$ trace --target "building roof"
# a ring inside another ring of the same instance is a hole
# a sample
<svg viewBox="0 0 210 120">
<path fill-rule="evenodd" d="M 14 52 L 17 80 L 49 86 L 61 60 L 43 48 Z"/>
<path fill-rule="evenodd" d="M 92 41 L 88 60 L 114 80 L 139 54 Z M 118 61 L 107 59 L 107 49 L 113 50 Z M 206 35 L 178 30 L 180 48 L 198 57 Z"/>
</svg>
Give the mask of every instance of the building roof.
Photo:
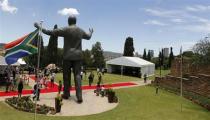
<svg viewBox="0 0 210 120">
<path fill-rule="evenodd" d="M 138 57 L 126 57 L 122 56 L 122 57 L 117 58 L 107 61 L 106 64 L 113 65 L 128 66 L 132 67 L 136 67 L 151 66 L 155 66 L 155 64 L 150 62 Z"/>
</svg>

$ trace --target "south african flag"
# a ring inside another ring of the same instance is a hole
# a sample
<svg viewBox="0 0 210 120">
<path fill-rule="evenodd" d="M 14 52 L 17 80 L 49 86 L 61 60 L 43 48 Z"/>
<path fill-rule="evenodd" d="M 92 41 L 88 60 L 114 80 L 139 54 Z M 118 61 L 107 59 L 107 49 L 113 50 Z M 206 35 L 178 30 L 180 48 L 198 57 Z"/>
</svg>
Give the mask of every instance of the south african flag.
<svg viewBox="0 0 210 120">
<path fill-rule="evenodd" d="M 22 37 L 16 40 L 4 45 L 5 51 L 6 49 L 5 56 L 5 60 L 7 64 L 11 64 L 16 63 L 18 59 L 38 52 L 37 42 L 38 40 L 38 35 L 39 31 L 38 29 L 33 32 L 29 33 L 29 34 Z"/>
</svg>

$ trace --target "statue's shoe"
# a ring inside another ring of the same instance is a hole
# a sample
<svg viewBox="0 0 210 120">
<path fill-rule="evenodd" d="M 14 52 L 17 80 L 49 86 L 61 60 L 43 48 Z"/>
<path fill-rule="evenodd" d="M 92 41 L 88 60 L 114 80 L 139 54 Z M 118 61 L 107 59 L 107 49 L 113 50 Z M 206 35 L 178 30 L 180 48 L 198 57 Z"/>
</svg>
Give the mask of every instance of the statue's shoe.
<svg viewBox="0 0 210 120">
<path fill-rule="evenodd" d="M 64 99 L 69 99 L 70 96 L 67 96 L 63 94 L 62 97 Z"/>
<path fill-rule="evenodd" d="M 82 99 L 78 99 L 77 102 L 78 103 L 80 104 L 84 101 Z"/>
</svg>

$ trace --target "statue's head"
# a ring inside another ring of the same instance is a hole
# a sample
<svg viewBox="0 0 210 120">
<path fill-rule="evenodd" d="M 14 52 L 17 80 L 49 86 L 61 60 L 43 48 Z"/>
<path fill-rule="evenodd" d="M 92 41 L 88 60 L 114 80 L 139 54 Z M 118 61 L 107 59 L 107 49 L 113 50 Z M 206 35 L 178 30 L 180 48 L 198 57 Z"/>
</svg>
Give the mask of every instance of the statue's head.
<svg viewBox="0 0 210 120">
<path fill-rule="evenodd" d="M 75 25 L 76 23 L 76 17 L 74 16 L 69 16 L 68 20 L 68 24 L 71 25 Z"/>
</svg>

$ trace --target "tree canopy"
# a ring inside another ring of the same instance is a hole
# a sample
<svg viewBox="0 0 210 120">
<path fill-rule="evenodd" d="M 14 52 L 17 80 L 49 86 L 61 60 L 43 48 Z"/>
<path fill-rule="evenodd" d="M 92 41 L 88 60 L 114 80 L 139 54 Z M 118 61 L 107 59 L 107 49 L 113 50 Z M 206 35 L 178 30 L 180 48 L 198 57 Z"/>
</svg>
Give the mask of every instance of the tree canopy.
<svg viewBox="0 0 210 120">
<path fill-rule="evenodd" d="M 150 51 L 148 51 L 147 58 L 148 61 L 151 61 L 151 55 Z"/>
<path fill-rule="evenodd" d="M 125 41 L 124 48 L 123 56 L 129 56 L 133 57 L 134 55 L 134 49 L 135 51 L 133 44 L 133 38 L 131 37 L 127 37 Z"/>
<path fill-rule="evenodd" d="M 173 60 L 174 60 L 173 48 L 171 47 L 170 49 L 170 53 L 168 63 L 168 67 L 170 68 Z"/>
<path fill-rule="evenodd" d="M 92 65 L 93 59 L 91 57 L 92 55 L 90 50 L 86 49 L 87 50 L 83 51 L 83 66 L 86 67 L 92 67 Z"/>
<path fill-rule="evenodd" d="M 96 42 L 92 47 L 91 51 L 93 59 L 93 66 L 99 68 L 101 68 L 105 67 L 105 62 L 103 54 L 103 50 L 101 46 L 101 43 L 100 42 Z"/>
<path fill-rule="evenodd" d="M 143 59 L 146 60 L 147 60 L 146 48 L 145 50 L 144 48 Z"/>
<path fill-rule="evenodd" d="M 201 64 L 205 65 L 208 64 L 209 66 L 210 62 L 210 41 L 208 37 L 205 38 L 201 40 L 197 43 L 194 45 L 193 50 L 195 54 L 194 58 L 194 62 L 196 62 L 196 64 Z"/>
<path fill-rule="evenodd" d="M 57 64 L 57 58 L 58 46 L 57 48 L 58 44 L 58 36 L 51 35 L 49 39 L 49 42 L 47 48 L 46 55 L 48 59 L 47 60 L 47 64 L 51 64 L 52 63 Z M 57 29 L 57 25 L 54 25 L 54 29 Z"/>
</svg>

